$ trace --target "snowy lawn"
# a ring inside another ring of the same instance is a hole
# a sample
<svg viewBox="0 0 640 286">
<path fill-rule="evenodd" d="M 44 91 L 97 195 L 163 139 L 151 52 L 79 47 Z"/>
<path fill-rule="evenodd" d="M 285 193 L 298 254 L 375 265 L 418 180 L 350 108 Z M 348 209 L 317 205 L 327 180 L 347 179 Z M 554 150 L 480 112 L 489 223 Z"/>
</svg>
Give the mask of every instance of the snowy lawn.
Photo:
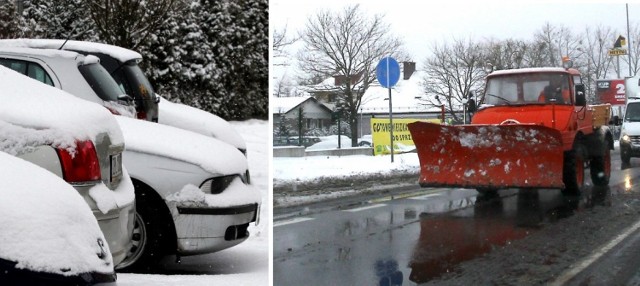
<svg viewBox="0 0 640 286">
<path fill-rule="evenodd" d="M 307 182 L 312 182 L 320 178 L 340 178 L 359 175 L 392 174 L 398 171 L 409 171 L 418 170 L 419 166 L 419 160 L 416 153 L 407 153 L 403 154 L 395 154 L 393 164 L 389 155 L 379 156 L 356 155 L 350 156 L 312 156 L 293 158 L 285 158 L 283 157 L 273 158 L 274 180 L 274 186 Z"/>
<path fill-rule="evenodd" d="M 241 122 L 230 122 L 246 141 L 248 152 L 249 167 L 251 174 L 251 181 L 253 186 L 260 190 L 262 197 L 262 203 L 260 211 L 260 222 L 258 226 L 251 224 L 249 228 L 251 235 L 248 240 L 238 245 L 214 254 L 207 255 L 206 257 L 215 257 L 215 261 L 211 261 L 207 267 L 214 273 L 222 272 L 226 274 L 206 275 L 154 275 L 118 273 L 118 279 L 117 283 L 119 286 L 162 285 L 264 285 L 270 285 L 269 255 L 272 214 L 269 192 L 270 185 L 268 168 L 269 160 L 268 137 L 270 126 L 266 120 L 249 120 Z M 189 256 L 182 259 L 187 262 Z M 188 265 L 182 268 L 187 269 Z"/>
</svg>

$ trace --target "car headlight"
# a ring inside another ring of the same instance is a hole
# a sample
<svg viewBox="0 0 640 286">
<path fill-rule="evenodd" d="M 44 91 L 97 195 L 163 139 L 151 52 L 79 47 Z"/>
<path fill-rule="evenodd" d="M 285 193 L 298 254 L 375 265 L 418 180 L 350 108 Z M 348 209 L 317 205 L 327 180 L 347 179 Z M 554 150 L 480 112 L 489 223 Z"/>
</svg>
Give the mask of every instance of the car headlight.
<svg viewBox="0 0 640 286">
<path fill-rule="evenodd" d="M 200 188 L 203 192 L 213 194 L 219 194 L 223 192 L 233 181 L 239 175 L 230 175 L 224 176 L 216 177 L 208 179 L 200 185 Z"/>
<path fill-rule="evenodd" d="M 630 141 L 630 137 L 626 134 L 623 133 L 621 137 L 621 141 L 628 142 Z"/>
</svg>

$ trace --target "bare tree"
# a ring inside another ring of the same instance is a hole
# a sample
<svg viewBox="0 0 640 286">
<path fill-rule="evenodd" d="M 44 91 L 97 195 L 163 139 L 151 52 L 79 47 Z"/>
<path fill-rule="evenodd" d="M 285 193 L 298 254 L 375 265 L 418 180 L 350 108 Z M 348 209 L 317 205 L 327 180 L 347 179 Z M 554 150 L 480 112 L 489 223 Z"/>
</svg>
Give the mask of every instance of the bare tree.
<svg viewBox="0 0 640 286">
<path fill-rule="evenodd" d="M 484 61 L 491 64 L 495 69 L 510 69 L 526 67 L 527 65 L 525 54 L 526 55 L 528 48 L 528 44 L 521 40 L 509 39 L 501 41 L 493 39 L 489 39 L 485 45 L 484 43 Z"/>
<path fill-rule="evenodd" d="M 615 32 L 609 27 L 599 26 L 594 27 L 586 27 L 582 36 L 582 44 L 575 50 L 579 53 L 573 58 L 576 68 L 579 69 L 583 76 L 583 80 L 587 86 L 587 93 L 592 102 L 595 98 L 596 80 L 607 78 L 613 64 L 612 59 L 608 54 L 609 49 L 612 47 L 612 43 L 615 38 Z"/>
<path fill-rule="evenodd" d="M 287 26 L 286 26 L 280 30 L 276 28 L 273 32 L 273 46 L 274 56 L 282 56 L 286 55 L 284 48 L 296 42 L 300 38 L 297 36 L 291 37 L 287 36 Z"/>
<path fill-rule="evenodd" d="M 326 76 L 340 76 L 345 78 L 344 85 L 336 87 L 338 94 L 338 106 L 345 111 L 351 127 L 351 134 L 352 146 L 357 146 L 357 112 L 361 104 L 362 97 L 369 86 L 375 79 L 375 66 L 383 56 L 400 56 L 401 40 L 391 35 L 389 25 L 385 23 L 382 15 L 376 15 L 369 17 L 361 10 L 359 5 L 345 7 L 340 13 L 325 10 L 310 18 L 300 36 L 305 46 L 298 54 L 301 70 L 309 74 L 322 74 Z"/>
<path fill-rule="evenodd" d="M 423 87 L 427 97 L 422 99 L 422 103 L 428 106 L 440 106 L 444 105 L 445 109 L 453 118 L 457 122 L 463 121 L 456 112 L 462 109 L 463 99 L 473 90 L 475 91 L 481 89 L 486 72 L 484 70 L 484 57 L 482 53 L 481 45 L 470 40 L 454 40 L 453 44 L 434 44 L 432 56 L 426 59 L 424 64 L 426 74 L 423 80 Z M 479 97 L 478 102 L 483 100 Z"/>
<path fill-rule="evenodd" d="M 177 4 L 184 4 L 179 0 L 99 0 L 95 1 L 88 1 L 90 9 L 91 16 L 94 21 L 102 39 L 111 44 L 131 49 L 135 49 L 146 40 L 147 36 L 161 24 L 166 20 L 167 13 L 172 9 L 176 9 L 183 6 Z"/>
<path fill-rule="evenodd" d="M 565 26 L 554 26 L 547 22 L 541 29 L 540 31 L 534 34 L 534 42 L 545 50 L 547 54 L 546 61 L 542 63 L 542 66 L 561 66 L 563 57 L 567 56 L 571 57 L 574 56 L 580 46 L 582 39 L 581 35 L 575 33 Z"/>
</svg>

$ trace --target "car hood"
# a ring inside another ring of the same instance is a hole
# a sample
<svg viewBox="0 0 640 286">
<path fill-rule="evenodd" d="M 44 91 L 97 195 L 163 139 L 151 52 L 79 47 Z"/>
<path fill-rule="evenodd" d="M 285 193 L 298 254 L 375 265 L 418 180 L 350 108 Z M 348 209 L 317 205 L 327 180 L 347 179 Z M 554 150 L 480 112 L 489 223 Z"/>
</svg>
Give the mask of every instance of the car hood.
<svg viewBox="0 0 640 286">
<path fill-rule="evenodd" d="M 4 67 L 0 65 L 0 87 L 2 87 L 2 104 L 0 104 L 0 120 L 21 127 L 40 130 L 48 129 L 57 131 L 42 139 L 54 146 L 64 148 L 75 145 L 75 140 L 90 140 L 94 141 L 99 134 L 108 133 L 113 144 L 124 144 L 122 134 L 114 117 L 103 107 L 94 103 L 83 100 L 56 88 L 47 85 Z"/>
<path fill-rule="evenodd" d="M 246 143 L 239 133 L 234 129 L 230 123 L 215 115 L 205 111 L 190 106 L 169 101 L 160 96 L 161 100 L 158 106 L 159 110 L 159 123 L 180 128 L 216 138 L 244 151 L 246 150 Z"/>
<path fill-rule="evenodd" d="M 131 151 L 156 155 L 186 162 L 200 166 L 204 170 L 214 174 L 243 174 L 248 168 L 246 157 L 236 148 L 222 141 L 193 132 L 148 121 L 117 116 L 117 120 L 122 130 L 126 141 L 125 152 Z"/>
<path fill-rule="evenodd" d="M 2 181 L 0 209 L 0 258 L 18 263 L 16 267 L 36 271 L 67 275 L 95 272 L 112 273 L 114 264 L 107 243 L 89 206 L 75 189 L 54 174 L 42 168 L 16 157 L 0 152 L 0 181 Z"/>
</svg>

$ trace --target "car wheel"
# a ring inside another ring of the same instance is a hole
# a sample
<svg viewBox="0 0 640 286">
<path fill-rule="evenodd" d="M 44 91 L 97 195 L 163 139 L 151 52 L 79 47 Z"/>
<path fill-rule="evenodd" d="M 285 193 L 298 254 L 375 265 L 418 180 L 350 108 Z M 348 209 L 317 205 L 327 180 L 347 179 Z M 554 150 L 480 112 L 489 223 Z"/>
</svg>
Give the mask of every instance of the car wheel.
<svg viewBox="0 0 640 286">
<path fill-rule="evenodd" d="M 141 183 L 134 181 L 135 192 L 136 196 L 136 210 L 134 228 L 132 240 L 133 244 L 125 260 L 116 267 L 119 271 L 126 272 L 153 272 L 161 258 L 169 254 L 167 245 L 170 245 L 170 240 L 171 235 L 166 235 L 173 233 L 172 226 L 167 220 L 172 220 L 170 214 L 167 218 L 167 209 L 162 200 L 156 195 L 151 194 Z"/>
<path fill-rule="evenodd" d="M 620 155 L 621 153 L 621 160 L 623 165 L 630 165 L 630 161 L 631 157 L 629 155 L 625 150 L 621 150 Z"/>
</svg>

